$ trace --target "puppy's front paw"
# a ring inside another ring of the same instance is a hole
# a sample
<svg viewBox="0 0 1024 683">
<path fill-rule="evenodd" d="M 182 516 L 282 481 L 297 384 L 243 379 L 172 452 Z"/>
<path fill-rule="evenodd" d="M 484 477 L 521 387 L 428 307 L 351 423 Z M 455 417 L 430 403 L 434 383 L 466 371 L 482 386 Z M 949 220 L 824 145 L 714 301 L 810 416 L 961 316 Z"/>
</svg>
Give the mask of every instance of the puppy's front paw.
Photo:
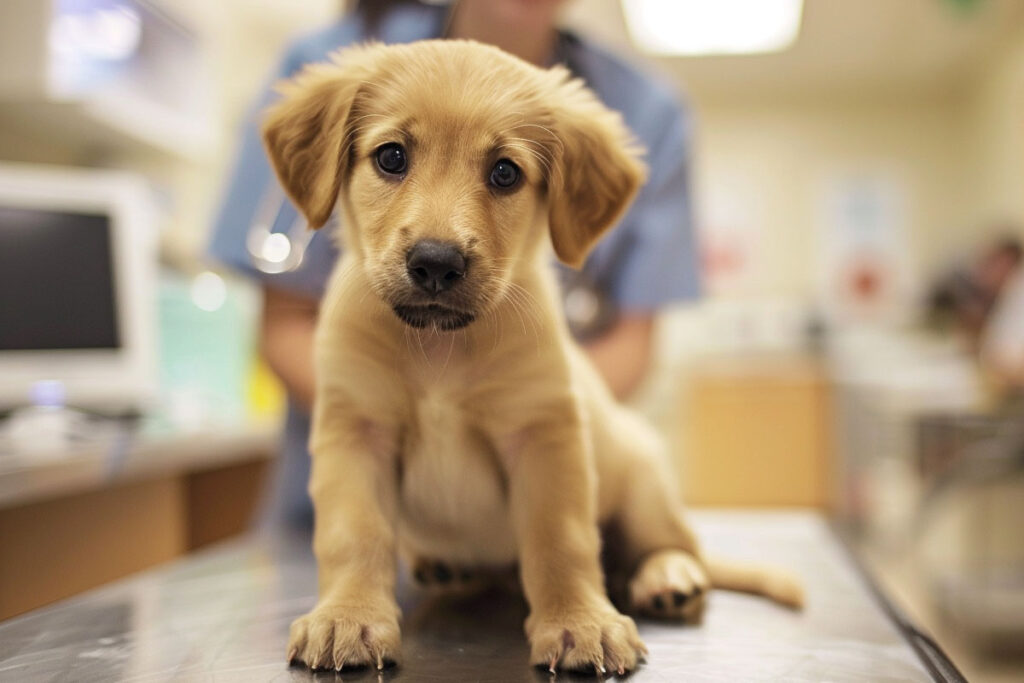
<svg viewBox="0 0 1024 683">
<path fill-rule="evenodd" d="M 298 619 L 291 625 L 287 655 L 289 662 L 303 662 L 313 670 L 334 669 L 338 671 L 345 667 L 374 666 L 381 670 L 387 665 L 400 663 L 400 633 L 398 623 L 398 608 L 394 606 L 387 607 L 320 604 L 308 614 Z"/>
<path fill-rule="evenodd" d="M 593 669 L 598 672 L 614 671 L 620 674 L 635 669 L 640 657 L 648 651 L 640 638 L 633 620 L 617 612 L 611 604 L 562 611 L 554 610 L 531 614 L 526 623 L 526 632 L 531 644 L 531 664 L 543 666 L 554 672 L 557 667 L 576 671 Z"/>
</svg>

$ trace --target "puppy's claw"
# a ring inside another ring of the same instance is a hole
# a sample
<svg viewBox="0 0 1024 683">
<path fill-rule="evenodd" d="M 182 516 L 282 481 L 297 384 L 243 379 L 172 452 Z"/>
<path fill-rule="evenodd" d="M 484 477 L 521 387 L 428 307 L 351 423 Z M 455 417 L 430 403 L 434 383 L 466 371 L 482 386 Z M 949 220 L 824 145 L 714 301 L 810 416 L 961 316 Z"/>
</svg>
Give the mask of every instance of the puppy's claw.
<svg viewBox="0 0 1024 683">
<path fill-rule="evenodd" d="M 555 675 L 556 671 L 556 667 L 558 662 L 559 657 L 556 655 L 551 658 L 549 665 L 549 672 Z"/>
<path fill-rule="evenodd" d="M 382 654 L 378 653 L 377 658 L 377 667 L 378 671 L 382 671 L 384 668 L 384 666 Z"/>
</svg>

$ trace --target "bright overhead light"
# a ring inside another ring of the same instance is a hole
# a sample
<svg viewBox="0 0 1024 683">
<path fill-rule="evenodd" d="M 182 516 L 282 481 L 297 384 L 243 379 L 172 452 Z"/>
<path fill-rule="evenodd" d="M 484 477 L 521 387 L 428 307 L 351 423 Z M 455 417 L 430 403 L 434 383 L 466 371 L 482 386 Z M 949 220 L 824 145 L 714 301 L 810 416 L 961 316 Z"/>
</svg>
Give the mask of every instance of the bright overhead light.
<svg viewBox="0 0 1024 683">
<path fill-rule="evenodd" d="M 780 51 L 792 44 L 798 34 L 802 15 L 803 0 L 622 0 L 625 17 L 633 43 L 643 51 L 664 55 L 697 55 L 762 53 Z"/>
</svg>

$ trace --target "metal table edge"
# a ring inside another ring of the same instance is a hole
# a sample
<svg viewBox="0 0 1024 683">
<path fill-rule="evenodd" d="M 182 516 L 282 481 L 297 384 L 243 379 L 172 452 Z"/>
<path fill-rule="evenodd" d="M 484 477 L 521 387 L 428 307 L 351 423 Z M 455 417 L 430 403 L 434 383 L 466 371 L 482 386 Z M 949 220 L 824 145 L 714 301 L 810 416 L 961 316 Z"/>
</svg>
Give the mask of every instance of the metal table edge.
<svg viewBox="0 0 1024 683">
<path fill-rule="evenodd" d="M 836 519 L 830 519 L 829 524 L 860 579 L 881 609 L 890 619 L 932 677 L 938 683 L 968 683 L 966 678 L 934 638 L 919 627 L 895 604 L 891 601 L 871 574 L 855 550 L 849 529 Z"/>
</svg>

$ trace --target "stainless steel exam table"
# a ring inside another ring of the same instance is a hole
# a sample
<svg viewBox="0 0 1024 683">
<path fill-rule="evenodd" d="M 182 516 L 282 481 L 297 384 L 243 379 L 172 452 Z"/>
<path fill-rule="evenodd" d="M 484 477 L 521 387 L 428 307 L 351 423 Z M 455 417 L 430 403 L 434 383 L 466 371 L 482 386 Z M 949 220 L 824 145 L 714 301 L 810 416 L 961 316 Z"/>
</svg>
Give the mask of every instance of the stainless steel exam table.
<svg viewBox="0 0 1024 683">
<path fill-rule="evenodd" d="M 550 673 L 529 667 L 522 625 L 527 610 L 520 597 L 494 594 L 459 600 L 430 599 L 405 584 L 400 587 L 404 665 L 378 673 L 372 670 L 319 673 L 285 665 L 284 656 L 289 623 L 314 604 L 316 568 L 306 536 L 252 535 L 233 541 L 0 624 L 0 681 L 324 681 L 550 681 Z M 826 520 L 807 512 L 691 512 L 691 517 L 708 552 L 783 565 L 800 574 L 806 582 L 808 605 L 803 613 L 792 612 L 755 597 L 714 591 L 702 625 L 680 626 L 640 620 L 640 631 L 651 653 L 630 681 L 653 681 L 955 681 L 964 679 L 938 648 L 904 619 L 873 589 Z M 558 674 L 562 680 L 593 680 L 594 675 Z"/>
</svg>

